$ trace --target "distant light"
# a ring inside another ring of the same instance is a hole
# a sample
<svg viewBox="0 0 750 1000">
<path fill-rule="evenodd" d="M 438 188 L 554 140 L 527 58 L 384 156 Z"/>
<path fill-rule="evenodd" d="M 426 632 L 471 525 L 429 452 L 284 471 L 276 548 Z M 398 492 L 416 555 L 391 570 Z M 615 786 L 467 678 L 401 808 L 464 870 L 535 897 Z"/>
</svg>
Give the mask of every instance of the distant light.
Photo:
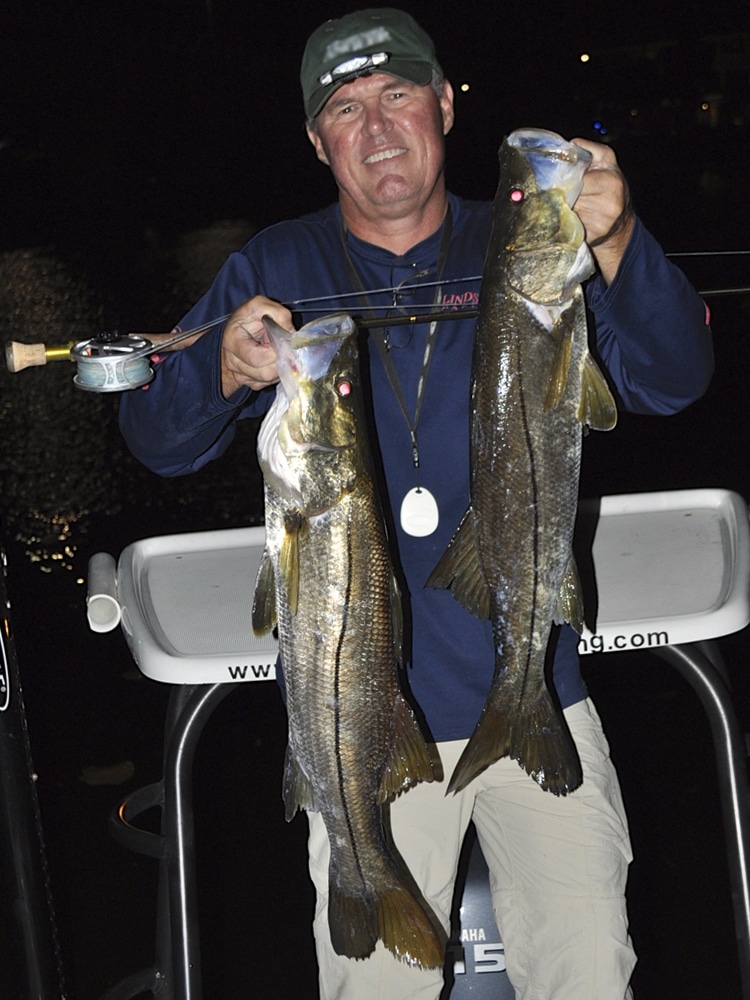
<svg viewBox="0 0 750 1000">
<path fill-rule="evenodd" d="M 462 92 L 468 92 L 470 89 L 470 84 L 465 82 L 465 83 L 461 84 L 460 88 Z"/>
<path fill-rule="evenodd" d="M 630 110 L 630 115 L 631 117 L 635 117 L 639 115 L 638 109 L 634 108 Z"/>
<path fill-rule="evenodd" d="M 701 106 L 701 110 L 706 111 L 710 109 L 710 103 L 708 102 L 702 102 Z"/>
<path fill-rule="evenodd" d="M 602 128 L 602 124 L 601 122 L 597 120 L 592 123 L 595 130 L 600 131 Z"/>
<path fill-rule="evenodd" d="M 590 55 L 587 53 L 582 53 L 579 58 L 581 63 L 588 63 L 590 60 Z"/>
</svg>

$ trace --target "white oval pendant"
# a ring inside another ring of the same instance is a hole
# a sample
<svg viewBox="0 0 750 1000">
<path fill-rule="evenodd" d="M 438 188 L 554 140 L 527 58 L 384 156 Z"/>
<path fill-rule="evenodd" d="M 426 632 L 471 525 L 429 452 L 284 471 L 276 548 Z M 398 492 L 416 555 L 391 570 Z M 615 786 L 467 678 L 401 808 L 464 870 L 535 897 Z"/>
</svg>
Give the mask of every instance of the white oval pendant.
<svg viewBox="0 0 750 1000">
<path fill-rule="evenodd" d="M 400 522 L 403 529 L 407 534 L 416 537 L 422 537 L 432 534 L 437 528 L 439 521 L 439 510 L 434 496 L 425 487 L 414 487 L 404 497 L 400 510 Z"/>
</svg>

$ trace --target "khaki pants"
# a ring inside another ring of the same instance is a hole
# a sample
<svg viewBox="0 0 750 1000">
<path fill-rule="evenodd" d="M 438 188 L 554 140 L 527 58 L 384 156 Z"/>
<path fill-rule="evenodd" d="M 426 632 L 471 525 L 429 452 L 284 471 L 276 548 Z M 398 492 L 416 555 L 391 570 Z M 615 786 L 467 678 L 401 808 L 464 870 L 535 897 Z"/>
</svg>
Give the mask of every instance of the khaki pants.
<svg viewBox="0 0 750 1000">
<path fill-rule="evenodd" d="M 626 820 L 617 778 L 597 713 L 589 699 L 564 711 L 583 765 L 584 784 L 569 796 L 559 797 L 543 792 L 515 762 L 503 760 L 492 766 L 458 794 L 445 797 L 445 786 L 467 741 L 439 744 L 446 779 L 441 783 L 422 784 L 400 796 L 390 809 L 394 840 L 429 903 L 448 930 L 459 853 L 469 821 L 473 819 L 490 874 L 493 907 L 504 946 L 507 971 L 518 1000 L 625 1000 L 631 996 L 628 984 L 636 959 L 628 934 L 624 893 L 631 854 Z M 437 1000 L 443 985 L 441 971 L 416 970 L 395 959 L 379 942 L 370 958 L 359 962 L 335 955 L 330 944 L 327 919 L 329 850 L 326 830 L 319 813 L 310 813 L 310 873 L 318 894 L 314 927 L 319 968 L 320 995 L 323 1000 L 429 1000 Z"/>
</svg>

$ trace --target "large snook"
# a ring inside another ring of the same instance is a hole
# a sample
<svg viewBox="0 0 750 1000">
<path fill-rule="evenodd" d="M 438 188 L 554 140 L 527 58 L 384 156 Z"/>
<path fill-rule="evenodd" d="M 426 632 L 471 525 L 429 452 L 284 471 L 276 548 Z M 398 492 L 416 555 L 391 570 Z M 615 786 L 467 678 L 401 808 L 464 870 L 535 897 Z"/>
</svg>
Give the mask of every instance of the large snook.
<svg viewBox="0 0 750 1000">
<path fill-rule="evenodd" d="M 445 554 L 426 584 L 449 588 L 469 610 L 492 620 L 496 665 L 490 691 L 474 732 L 452 776 L 448 790 L 458 791 L 504 755 L 516 760 L 543 789 L 564 795 L 582 782 L 579 758 L 562 716 L 545 685 L 545 661 L 552 623 L 569 622 L 580 632 L 584 620 L 572 547 L 577 504 L 583 427 L 608 429 L 616 423 L 615 403 L 588 350 L 585 311 L 581 282 L 595 270 L 580 220 L 572 210 L 590 159 L 588 152 L 550 132 L 528 129 L 513 132 L 499 147 L 500 179 L 493 207 L 493 228 L 485 263 L 473 359 L 471 427 L 471 504 Z"/>
<path fill-rule="evenodd" d="M 444 933 L 390 839 L 386 802 L 416 783 L 442 778 L 439 759 L 433 759 L 411 709 L 399 689 L 397 669 L 401 653 L 402 625 L 400 596 L 389 555 L 382 514 L 372 473 L 353 320 L 337 314 L 288 333 L 266 318 L 266 327 L 277 354 L 280 386 L 259 433 L 258 453 L 265 480 L 266 547 L 257 579 L 252 625 L 259 634 L 277 625 L 287 694 L 288 742 L 283 791 L 288 821 L 298 809 L 317 810 L 323 815 L 331 847 L 329 875 L 329 924 L 335 952 L 353 958 L 366 958 L 380 939 L 400 959 L 423 968 L 443 965 Z"/>
</svg>

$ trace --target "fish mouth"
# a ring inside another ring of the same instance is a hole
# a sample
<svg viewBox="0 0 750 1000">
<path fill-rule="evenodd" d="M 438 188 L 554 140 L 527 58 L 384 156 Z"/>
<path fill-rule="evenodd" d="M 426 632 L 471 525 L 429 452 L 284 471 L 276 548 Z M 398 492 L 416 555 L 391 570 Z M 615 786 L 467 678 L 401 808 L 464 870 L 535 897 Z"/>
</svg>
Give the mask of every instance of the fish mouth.
<svg viewBox="0 0 750 1000">
<path fill-rule="evenodd" d="M 293 401 L 299 392 L 300 384 L 307 379 L 313 382 L 324 375 L 341 344 L 355 329 L 354 320 L 347 314 L 334 314 L 309 324 L 299 331 L 289 331 L 282 328 L 266 315 L 263 319 L 270 342 L 276 355 L 279 380 L 289 402 Z"/>
<path fill-rule="evenodd" d="M 314 396 L 316 383 L 325 376 L 333 359 L 343 343 L 355 330 L 354 320 L 347 314 L 331 315 L 305 325 L 301 330 L 284 330 L 268 316 L 263 317 L 269 339 L 276 354 L 279 379 L 277 430 L 284 450 L 290 458 L 312 452 L 333 454 L 342 450 L 344 446 L 320 440 L 320 429 L 309 411 L 310 399 Z"/>
<path fill-rule="evenodd" d="M 507 139 L 508 145 L 521 155 L 533 172 L 537 186 L 541 191 L 556 188 L 562 191 L 568 206 L 572 208 L 580 193 L 583 182 L 583 176 L 591 163 L 593 158 L 590 152 L 582 147 L 568 141 L 556 133 L 542 130 L 528 128 L 516 130 Z"/>
<path fill-rule="evenodd" d="M 363 162 L 366 164 L 374 164 L 395 158 L 408 152 L 407 148 L 403 147 L 389 147 L 389 148 L 377 151 L 364 158 Z"/>
</svg>

